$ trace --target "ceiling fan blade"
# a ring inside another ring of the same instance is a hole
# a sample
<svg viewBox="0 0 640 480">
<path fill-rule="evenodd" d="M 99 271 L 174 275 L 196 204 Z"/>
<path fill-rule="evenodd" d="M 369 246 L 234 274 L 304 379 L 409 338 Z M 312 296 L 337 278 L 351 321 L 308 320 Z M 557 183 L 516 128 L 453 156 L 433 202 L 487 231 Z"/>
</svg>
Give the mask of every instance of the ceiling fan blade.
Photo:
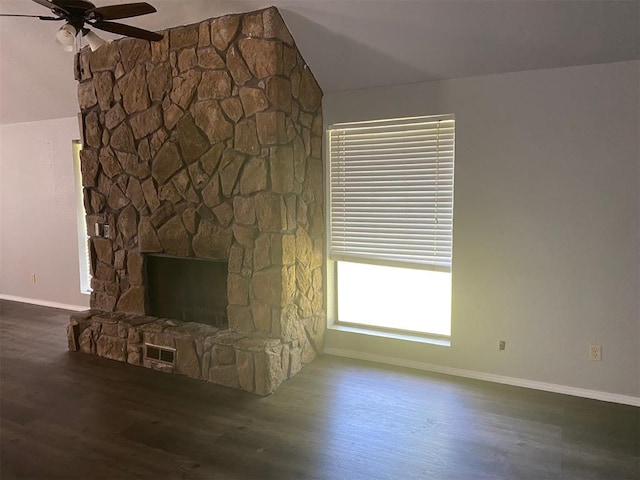
<svg viewBox="0 0 640 480">
<path fill-rule="evenodd" d="M 97 21 L 90 24 L 98 29 L 130 37 L 153 41 L 158 41 L 163 39 L 163 35 L 157 33 L 131 26 L 113 22 Z"/>
<path fill-rule="evenodd" d="M 144 2 L 137 3 L 133 3 L 107 6 L 90 9 L 86 11 L 87 18 L 95 18 L 101 20 L 111 20 L 127 18 L 153 13 L 157 11 L 152 5 Z"/>
<path fill-rule="evenodd" d="M 12 14 L 0 14 L 0 16 L 5 17 L 20 17 L 37 18 L 41 20 L 64 20 L 64 18 L 60 17 L 39 16 L 35 15 Z"/>
<path fill-rule="evenodd" d="M 63 8 L 50 1 L 46 0 L 31 0 L 51 10 L 55 13 L 59 12 L 68 15 L 70 13 Z"/>
</svg>

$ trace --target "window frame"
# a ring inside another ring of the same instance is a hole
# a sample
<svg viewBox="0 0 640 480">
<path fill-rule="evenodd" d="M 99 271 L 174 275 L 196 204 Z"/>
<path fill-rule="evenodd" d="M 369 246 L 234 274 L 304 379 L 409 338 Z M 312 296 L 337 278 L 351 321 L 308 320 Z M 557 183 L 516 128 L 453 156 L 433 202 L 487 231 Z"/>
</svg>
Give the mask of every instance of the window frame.
<svg viewBox="0 0 640 480">
<path fill-rule="evenodd" d="M 91 268 L 89 238 L 86 221 L 86 213 L 84 205 L 83 185 L 81 167 L 81 152 L 83 148 L 83 144 L 81 140 L 72 140 L 72 147 L 73 159 L 76 213 L 79 271 L 80 293 L 89 295 L 92 291 L 91 284 Z"/>
<path fill-rule="evenodd" d="M 453 205 L 455 184 L 455 115 L 450 114 L 442 115 L 429 115 L 418 117 L 405 117 L 409 118 L 435 118 L 453 120 L 453 175 L 451 197 L 451 250 L 449 260 L 449 267 L 440 267 L 432 265 L 410 264 L 380 259 L 373 261 L 367 259 L 339 256 L 331 253 L 331 208 L 332 204 L 331 177 L 331 141 L 330 130 L 337 125 L 349 125 L 349 123 L 364 123 L 362 122 L 348 122 L 331 124 L 325 127 L 326 136 L 325 140 L 327 164 L 326 166 L 325 193 L 327 209 L 326 224 L 326 257 L 327 319 L 329 329 L 339 330 L 388 338 L 394 338 L 444 346 L 450 346 L 451 335 L 447 335 L 389 327 L 383 327 L 353 322 L 346 322 L 339 319 L 337 314 L 339 298 L 338 281 L 338 261 L 414 269 L 424 269 L 449 273 L 453 279 L 452 261 L 453 257 L 453 235 L 454 209 Z M 370 122 L 381 122 L 397 120 L 402 120 L 402 117 L 374 120 Z"/>
</svg>

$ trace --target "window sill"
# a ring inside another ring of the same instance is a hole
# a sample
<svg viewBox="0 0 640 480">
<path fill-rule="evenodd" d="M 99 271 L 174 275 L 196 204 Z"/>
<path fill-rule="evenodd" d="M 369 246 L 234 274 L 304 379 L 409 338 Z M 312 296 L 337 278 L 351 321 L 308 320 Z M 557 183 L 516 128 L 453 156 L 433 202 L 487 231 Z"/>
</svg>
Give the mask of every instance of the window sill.
<svg viewBox="0 0 640 480">
<path fill-rule="evenodd" d="M 437 338 L 409 333 L 394 332 L 378 330 L 374 328 L 368 328 L 360 326 L 357 327 L 353 326 L 339 324 L 335 324 L 327 327 L 330 330 L 359 334 L 393 339 L 433 345 L 446 347 L 450 347 L 451 343 L 450 339 Z"/>
</svg>

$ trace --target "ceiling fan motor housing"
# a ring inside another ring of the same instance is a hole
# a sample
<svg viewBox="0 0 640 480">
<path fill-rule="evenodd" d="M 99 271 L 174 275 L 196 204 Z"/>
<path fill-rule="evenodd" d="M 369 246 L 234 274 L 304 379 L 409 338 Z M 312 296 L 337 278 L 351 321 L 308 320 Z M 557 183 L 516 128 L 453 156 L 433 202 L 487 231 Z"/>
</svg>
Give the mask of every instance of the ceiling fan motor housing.
<svg viewBox="0 0 640 480">
<path fill-rule="evenodd" d="M 70 23 L 77 27 L 77 22 L 81 27 L 85 20 L 91 19 L 96 17 L 91 13 L 87 14 L 88 11 L 96 8 L 94 4 L 90 2 L 82 0 L 52 0 L 52 3 L 59 8 L 52 7 L 52 11 L 56 14 L 66 19 Z"/>
</svg>

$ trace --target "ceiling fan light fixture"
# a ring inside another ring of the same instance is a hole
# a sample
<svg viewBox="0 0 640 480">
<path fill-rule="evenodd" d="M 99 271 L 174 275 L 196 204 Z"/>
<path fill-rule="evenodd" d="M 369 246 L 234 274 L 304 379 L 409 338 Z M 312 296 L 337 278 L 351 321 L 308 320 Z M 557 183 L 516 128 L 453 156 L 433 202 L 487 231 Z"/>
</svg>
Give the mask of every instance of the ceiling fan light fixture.
<svg viewBox="0 0 640 480">
<path fill-rule="evenodd" d="M 83 36 L 87 41 L 90 47 L 91 51 L 95 51 L 101 46 L 107 42 L 92 31 L 88 29 L 84 28 L 82 31 Z"/>
<path fill-rule="evenodd" d="M 76 36 L 78 32 L 76 28 L 69 23 L 67 23 L 61 27 L 56 34 L 56 38 L 57 42 L 63 46 L 65 50 L 70 51 L 72 50 L 74 45 Z"/>
</svg>

